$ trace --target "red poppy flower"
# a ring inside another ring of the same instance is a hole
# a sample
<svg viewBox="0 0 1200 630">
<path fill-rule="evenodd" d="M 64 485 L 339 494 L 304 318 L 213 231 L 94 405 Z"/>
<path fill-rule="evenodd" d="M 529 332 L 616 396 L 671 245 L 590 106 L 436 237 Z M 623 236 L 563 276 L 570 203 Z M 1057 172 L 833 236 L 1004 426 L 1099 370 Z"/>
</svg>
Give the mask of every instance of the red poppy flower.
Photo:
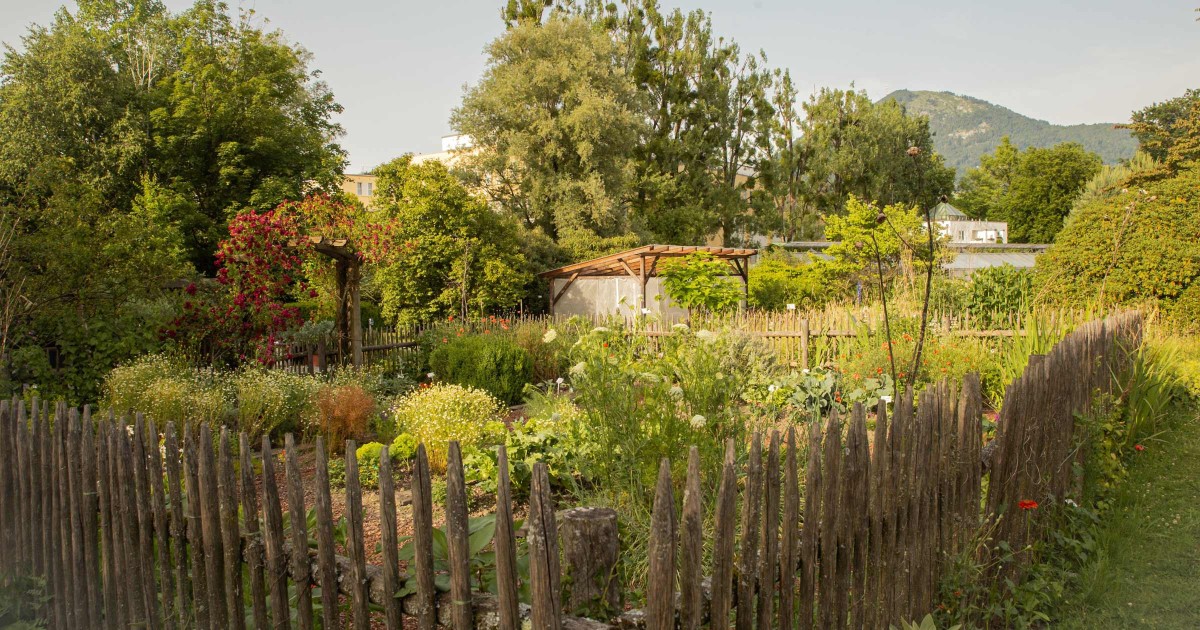
<svg viewBox="0 0 1200 630">
<path fill-rule="evenodd" d="M 1136 451 L 1140 452 L 1145 450 L 1145 447 L 1141 444 L 1136 444 L 1134 447 Z"/>
<path fill-rule="evenodd" d="M 602 345 L 602 347 L 606 348 L 609 347 L 609 343 L 608 342 L 604 342 Z"/>
<path fill-rule="evenodd" d="M 1023 510 L 1032 510 L 1038 508 L 1038 502 L 1031 500 L 1022 500 L 1018 502 L 1018 507 Z"/>
</svg>

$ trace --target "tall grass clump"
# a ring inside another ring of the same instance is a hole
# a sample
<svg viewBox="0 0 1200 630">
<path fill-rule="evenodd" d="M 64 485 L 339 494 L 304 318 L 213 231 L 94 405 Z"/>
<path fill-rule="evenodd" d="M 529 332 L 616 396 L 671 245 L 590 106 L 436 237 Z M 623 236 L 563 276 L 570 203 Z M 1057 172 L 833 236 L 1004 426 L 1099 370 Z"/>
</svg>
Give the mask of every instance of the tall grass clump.
<svg viewBox="0 0 1200 630">
<path fill-rule="evenodd" d="M 248 367 L 232 374 L 230 381 L 237 403 L 236 413 L 239 429 L 253 436 L 299 433 L 302 429 L 301 419 L 319 388 L 319 383 L 311 377 L 257 367 Z"/>
<path fill-rule="evenodd" d="M 140 412 L 161 426 L 172 421 L 182 428 L 195 429 L 202 425 L 219 426 L 230 414 L 230 397 L 217 374 L 211 370 L 196 370 L 173 358 L 158 354 L 141 356 L 131 362 L 113 369 L 105 379 L 103 386 L 104 396 L 102 405 L 119 416 Z"/>
</svg>

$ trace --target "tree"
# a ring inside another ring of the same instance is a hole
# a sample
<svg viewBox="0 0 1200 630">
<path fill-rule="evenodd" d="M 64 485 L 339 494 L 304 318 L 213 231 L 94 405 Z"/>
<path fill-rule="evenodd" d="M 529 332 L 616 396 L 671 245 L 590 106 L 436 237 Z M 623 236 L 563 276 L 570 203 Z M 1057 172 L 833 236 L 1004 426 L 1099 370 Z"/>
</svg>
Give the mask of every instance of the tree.
<svg viewBox="0 0 1200 630">
<path fill-rule="evenodd" d="M 981 166 L 970 170 L 964 178 L 957 198 L 972 216 L 1008 222 L 1009 240 L 1016 242 L 1052 243 L 1088 181 L 1101 170 L 1101 158 L 1076 143 L 1063 143 L 1047 149 L 1031 147 L 1019 152 L 1005 137 L 994 154 L 981 157 Z"/>
<path fill-rule="evenodd" d="M 1200 89 L 1189 89 L 1182 96 L 1149 106 L 1132 114 L 1131 123 L 1123 127 L 1131 130 L 1141 144 L 1140 149 L 1155 159 L 1172 167 L 1183 162 L 1200 158 Z"/>
<path fill-rule="evenodd" d="M 632 206 L 639 223 L 652 238 L 665 242 L 700 243 L 717 234 L 726 242 L 746 241 L 759 224 L 746 199 L 754 188 L 774 110 L 769 96 L 773 77 L 766 68 L 765 54 L 745 54 L 733 40 L 715 35 L 709 16 L 702 11 L 662 10 L 657 0 L 625 0 L 619 4 L 587 3 L 580 13 L 610 31 L 621 49 L 624 67 L 641 96 L 647 133 L 636 147 Z"/>
<path fill-rule="evenodd" d="M 455 130 L 471 136 L 477 149 L 463 160 L 472 180 L 505 215 L 517 218 L 527 229 L 539 228 L 573 253 L 585 253 L 599 241 L 607 248 L 618 249 L 635 243 L 628 216 L 628 186 L 632 173 L 632 154 L 643 128 L 636 89 L 617 61 L 618 50 L 611 38 L 581 18 L 552 14 L 544 24 L 523 20 L 488 46 L 489 63 L 480 82 L 469 90 L 450 120 Z"/>
<path fill-rule="evenodd" d="M 864 91 L 842 90 L 824 88 L 802 105 L 806 116 L 801 124 L 802 142 L 791 150 L 801 154 L 787 159 L 803 162 L 807 185 L 803 195 L 821 216 L 844 214 L 851 196 L 885 205 L 900 203 L 930 207 L 935 204 L 940 195 L 952 191 L 954 170 L 945 166 L 934 151 L 927 118 L 907 115 L 903 107 L 892 100 L 874 104 Z M 913 146 L 918 150 L 915 156 L 908 153 Z"/>
<path fill-rule="evenodd" d="M 341 130 L 329 120 L 339 108 L 309 67 L 308 54 L 276 33 L 259 30 L 246 18 L 233 18 L 223 3 L 201 0 L 184 13 L 172 14 L 157 0 L 80 0 L 78 11 L 59 10 L 49 26 L 31 26 L 19 49 L 9 47 L 0 66 L 0 205 L 18 227 L 11 239 L 13 277 L 23 278 L 23 292 L 30 300 L 11 330 L 12 360 L 18 381 L 59 388 L 46 393 L 81 402 L 96 400 L 98 377 L 114 364 L 159 345 L 158 332 L 184 300 L 164 289 L 169 282 L 200 271 L 215 272 L 215 251 L 229 218 L 246 209 L 268 210 L 287 197 L 299 197 L 309 186 L 331 184 L 339 175 L 345 155 L 333 141 Z"/>
<path fill-rule="evenodd" d="M 519 228 L 512 219 L 495 213 L 481 200 L 474 197 L 439 161 L 413 165 L 409 155 L 377 167 L 376 208 L 394 223 L 394 240 L 401 245 L 383 262 L 373 277 L 380 295 L 384 315 L 402 324 L 422 323 L 452 315 L 478 315 L 515 306 L 524 295 L 526 285 L 532 280 L 518 241 Z"/>
<path fill-rule="evenodd" d="M 929 258 L 925 218 L 914 206 L 902 204 L 882 206 L 867 202 L 851 195 L 847 202 L 844 216 L 832 215 L 826 219 L 825 234 L 828 239 L 837 242 L 825 250 L 832 259 L 830 263 L 838 274 L 855 282 L 860 281 L 873 285 L 877 260 L 883 263 L 886 272 L 893 276 L 902 275 Z"/>
</svg>

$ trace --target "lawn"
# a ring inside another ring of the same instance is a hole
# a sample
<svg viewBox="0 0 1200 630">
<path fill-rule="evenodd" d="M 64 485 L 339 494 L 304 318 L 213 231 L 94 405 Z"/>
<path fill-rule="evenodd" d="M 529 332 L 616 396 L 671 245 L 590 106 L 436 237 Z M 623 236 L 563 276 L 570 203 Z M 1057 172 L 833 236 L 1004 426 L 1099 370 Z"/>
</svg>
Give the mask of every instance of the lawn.
<svg viewBox="0 0 1200 630">
<path fill-rule="evenodd" d="M 1097 561 L 1083 572 L 1080 588 L 1061 614 L 1062 628 L 1200 628 L 1200 412 L 1194 405 L 1181 411 L 1183 417 L 1155 439 L 1146 441 L 1127 481 L 1114 498 L 1113 507 L 1100 534 L 1100 554 Z"/>
</svg>

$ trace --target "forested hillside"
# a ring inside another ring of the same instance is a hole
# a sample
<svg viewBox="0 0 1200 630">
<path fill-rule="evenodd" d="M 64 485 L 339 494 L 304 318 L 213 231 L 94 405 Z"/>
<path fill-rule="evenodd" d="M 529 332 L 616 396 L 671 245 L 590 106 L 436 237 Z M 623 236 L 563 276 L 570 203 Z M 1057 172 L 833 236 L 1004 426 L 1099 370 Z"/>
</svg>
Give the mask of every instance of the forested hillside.
<svg viewBox="0 0 1200 630">
<path fill-rule="evenodd" d="M 880 100 L 894 100 L 906 107 L 909 113 L 928 115 L 933 133 L 935 149 L 943 156 L 947 165 L 955 167 L 960 176 L 968 169 L 979 165 L 980 156 L 995 149 L 1002 137 L 1007 135 L 1017 148 L 1035 147 L 1046 148 L 1064 142 L 1077 142 L 1087 149 L 1100 155 L 1106 165 L 1132 157 L 1138 143 L 1127 130 L 1113 128 L 1115 123 L 1057 125 L 1025 116 L 1001 106 L 976 98 L 945 92 L 898 90 Z"/>
</svg>

